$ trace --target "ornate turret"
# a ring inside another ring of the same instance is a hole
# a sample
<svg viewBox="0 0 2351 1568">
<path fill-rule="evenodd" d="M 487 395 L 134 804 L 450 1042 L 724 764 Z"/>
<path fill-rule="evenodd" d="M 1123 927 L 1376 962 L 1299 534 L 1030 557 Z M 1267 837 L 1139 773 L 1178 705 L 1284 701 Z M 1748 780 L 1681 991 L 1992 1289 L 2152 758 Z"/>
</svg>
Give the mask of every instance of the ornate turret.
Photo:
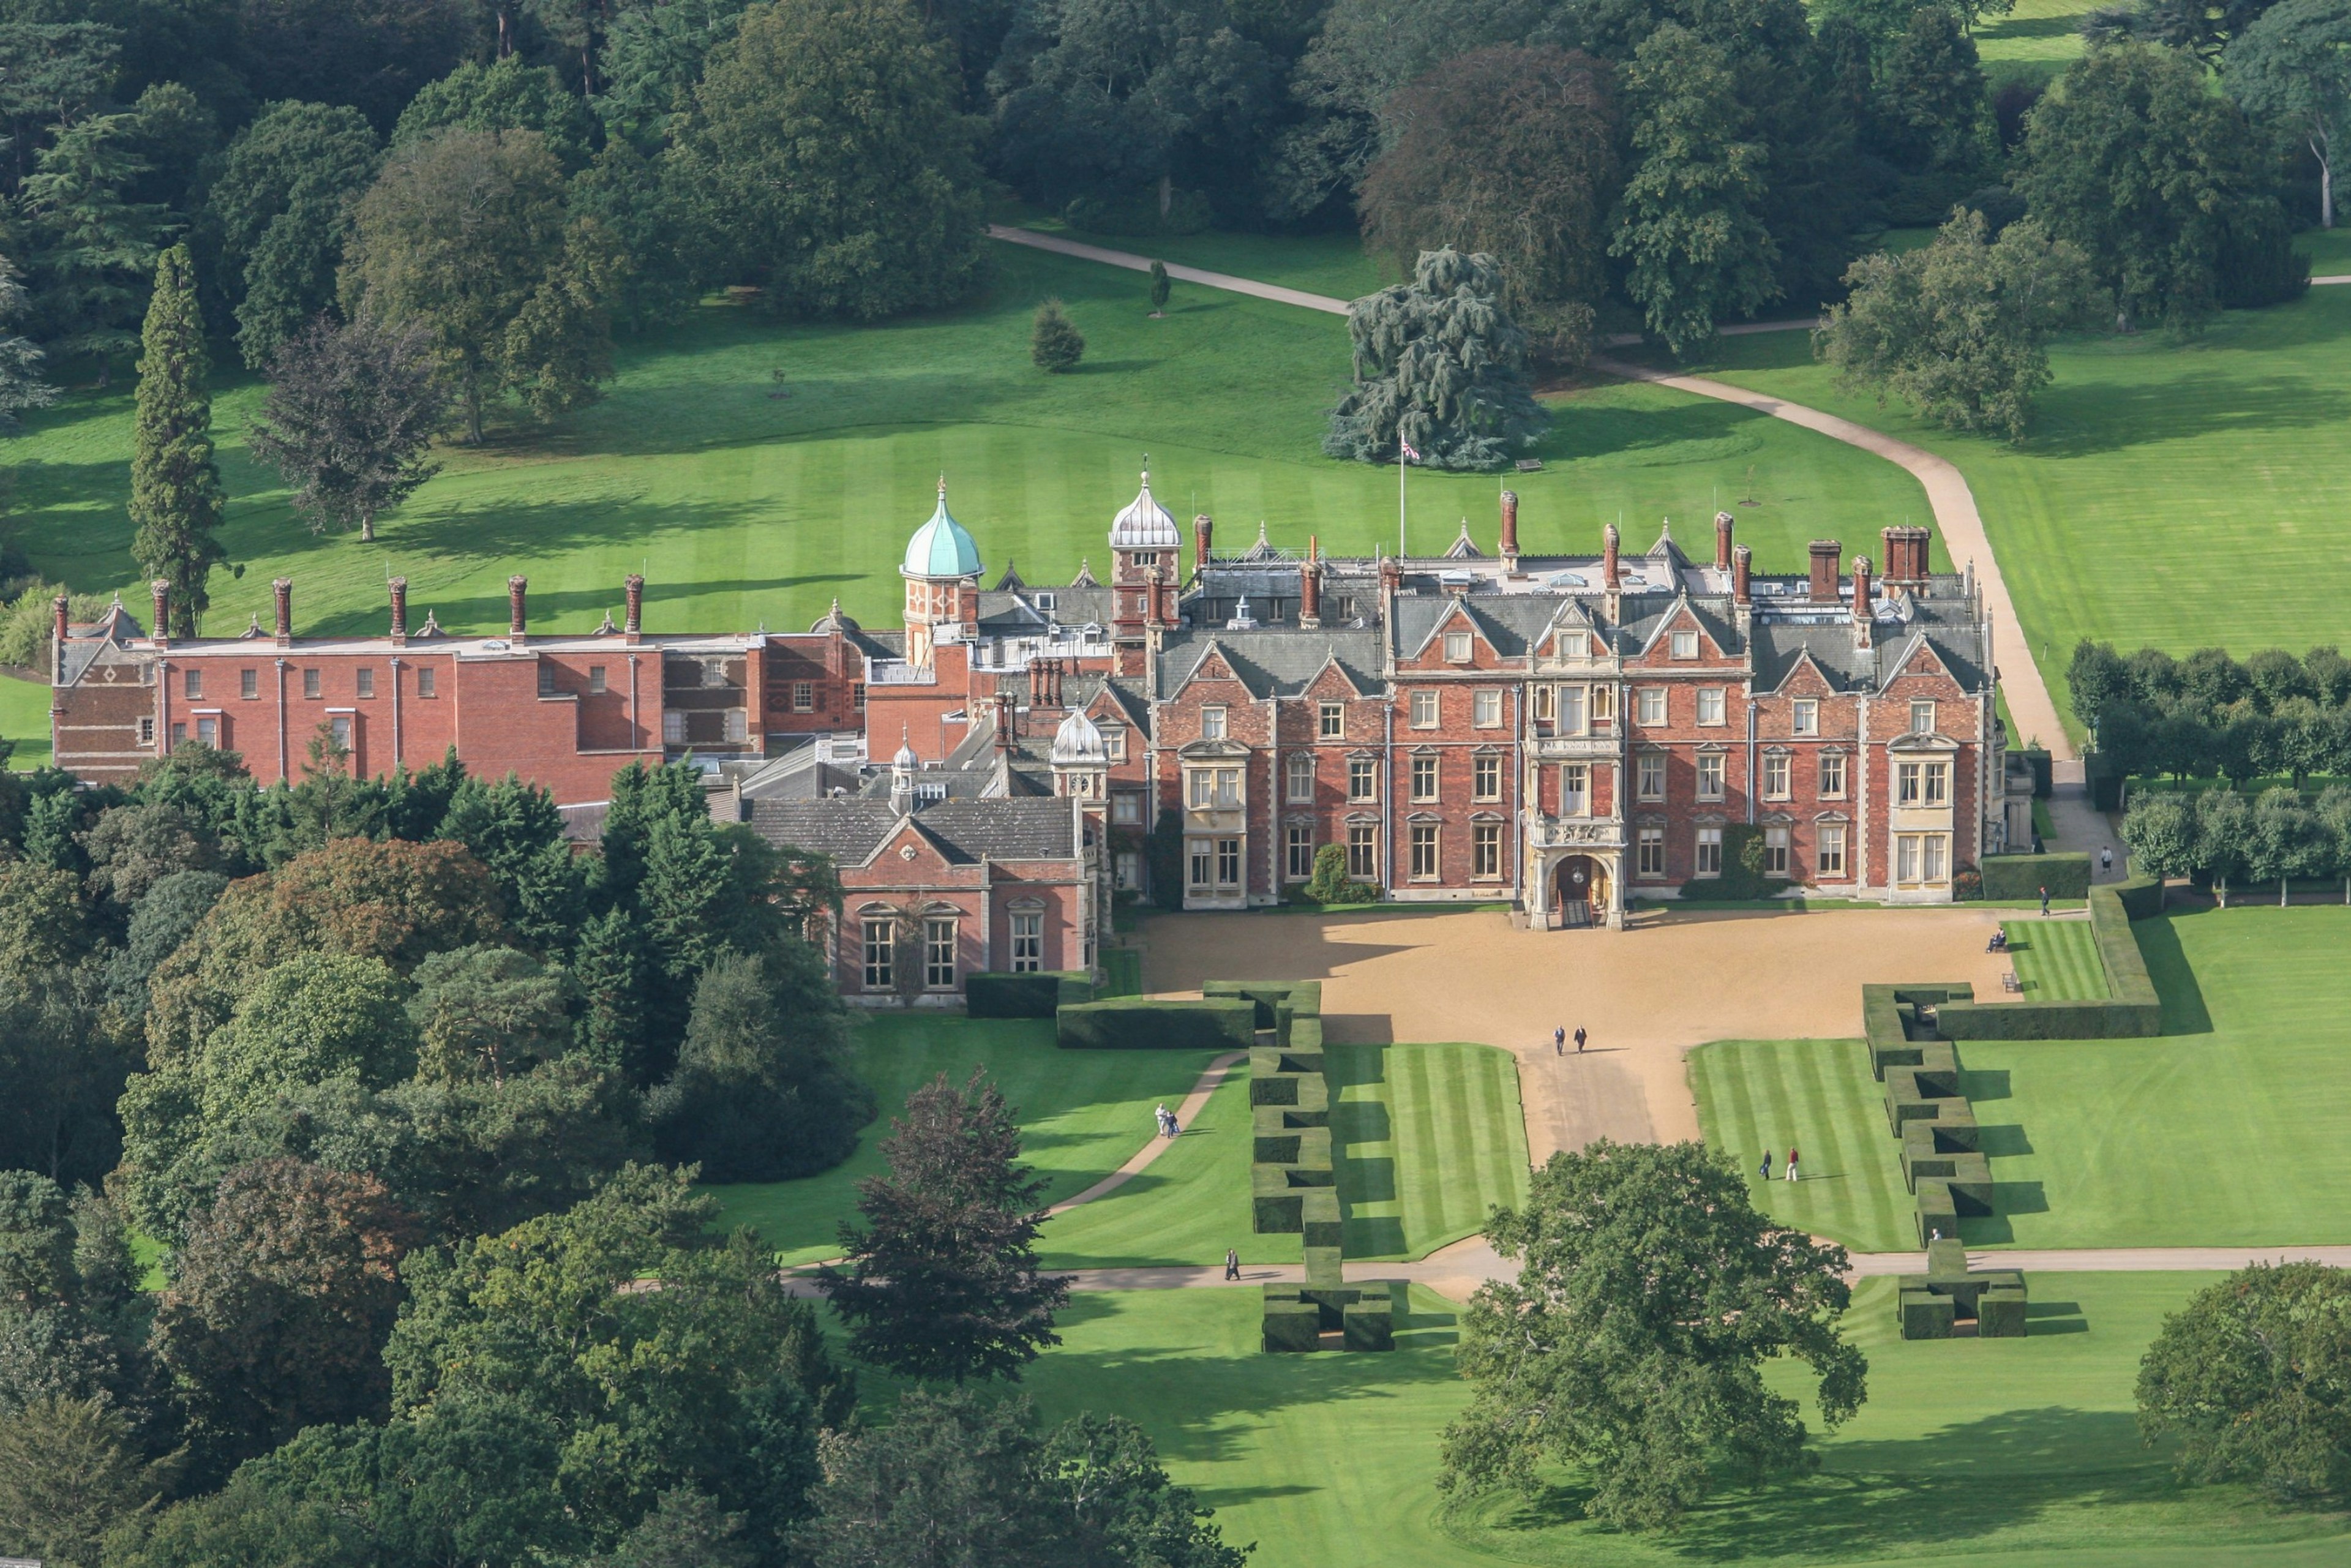
<svg viewBox="0 0 2351 1568">
<path fill-rule="evenodd" d="M 940 476 L 935 511 L 910 538 L 900 570 L 905 583 L 905 658 L 916 667 L 930 667 L 940 628 L 976 629 L 981 560 L 974 537 L 949 513 L 945 476 Z"/>
<path fill-rule="evenodd" d="M 1180 580 L 1181 538 L 1175 519 L 1152 496 L 1147 459 L 1136 497 L 1115 515 L 1108 536 L 1113 558 L 1113 627 L 1118 673 L 1133 675 L 1142 674 L 1146 630 L 1156 620 L 1163 627 L 1173 625 L 1173 596 L 1153 593 L 1151 585 L 1155 579 L 1171 582 Z"/>
<path fill-rule="evenodd" d="M 1106 747 L 1100 730 L 1083 710 L 1072 708 L 1056 730 L 1050 756 L 1056 795 L 1092 800 L 1103 800 L 1108 762 Z"/>
</svg>

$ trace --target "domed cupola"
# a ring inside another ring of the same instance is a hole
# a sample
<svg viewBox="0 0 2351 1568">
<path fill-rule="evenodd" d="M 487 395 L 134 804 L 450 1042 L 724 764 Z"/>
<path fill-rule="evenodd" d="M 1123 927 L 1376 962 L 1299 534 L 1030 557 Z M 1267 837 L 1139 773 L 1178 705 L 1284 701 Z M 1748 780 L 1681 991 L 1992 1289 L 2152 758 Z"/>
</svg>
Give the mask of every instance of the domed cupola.
<svg viewBox="0 0 2351 1568">
<path fill-rule="evenodd" d="M 1109 544 L 1114 551 L 1139 549 L 1177 549 L 1181 542 L 1175 518 L 1153 497 L 1147 467 L 1143 471 L 1138 496 L 1115 516 L 1109 536 Z"/>
<path fill-rule="evenodd" d="M 1098 800 L 1104 799 L 1108 760 L 1105 742 L 1100 729 L 1081 709 L 1071 709 L 1056 731 L 1050 756 L 1057 796 Z"/>
<path fill-rule="evenodd" d="M 932 516 L 917 529 L 908 542 L 902 564 L 902 574 L 909 578 L 957 579 L 976 576 L 981 570 L 980 555 L 974 538 L 948 511 L 945 476 L 939 480 L 937 504 Z"/>
</svg>

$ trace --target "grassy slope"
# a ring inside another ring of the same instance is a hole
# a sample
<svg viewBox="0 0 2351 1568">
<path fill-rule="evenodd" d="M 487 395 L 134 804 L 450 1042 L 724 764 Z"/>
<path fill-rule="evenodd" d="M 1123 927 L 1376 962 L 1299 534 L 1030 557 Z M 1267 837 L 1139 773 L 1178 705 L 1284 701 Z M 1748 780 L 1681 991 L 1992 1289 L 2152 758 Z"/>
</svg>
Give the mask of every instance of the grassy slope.
<svg viewBox="0 0 2351 1568">
<path fill-rule="evenodd" d="M 1632 1541 L 1561 1517 L 1556 1495 L 1530 1510 L 1506 1495 L 1447 1518 L 1433 1486 L 1441 1431 L 1467 1395 L 1453 1373 L 1444 1303 L 1418 1291 L 1395 1354 L 1267 1356 L 1258 1353 L 1256 1292 L 1209 1291 L 1087 1294 L 1074 1300 L 1060 1323 L 1065 1340 L 1023 1378 L 1049 1420 L 1081 1408 L 1121 1411 L 1146 1426 L 1177 1480 L 1201 1490 L 1230 1542 L 1259 1542 L 1259 1568 L 1451 1568 L 1466 1561 L 1590 1565 L 1830 1561 L 1852 1563 L 1999 1560 L 2009 1568 L 2133 1563 L 2311 1566 L 2342 1561 L 2342 1521 L 2268 1511 L 2234 1488 L 2184 1494 L 2168 1482 L 2163 1454 L 2138 1446 L 2129 1414 L 2137 1359 L 2158 1325 L 2204 1278 L 2178 1275 L 2039 1276 L 2031 1337 L 2023 1341 L 1904 1343 L 1894 1336 L 1891 1281 L 1864 1282 L 1846 1329 L 1871 1358 L 1870 1403 L 1824 1447 L 1825 1474 L 1757 1493 L 1728 1491 L 1674 1536 Z"/>
<path fill-rule="evenodd" d="M 291 516 L 276 476 L 247 460 L 241 432 L 260 397 L 253 379 L 221 371 L 215 418 L 231 506 L 223 538 L 244 575 L 214 574 L 213 627 L 233 632 L 265 606 L 271 577 L 295 576 L 298 623 L 307 631 L 357 631 L 380 625 L 385 575 L 407 574 L 413 614 L 431 609 L 453 630 L 502 626 L 507 573 L 531 577 L 534 626 L 586 630 L 616 603 L 624 572 L 647 569 L 650 630 L 807 625 L 836 594 L 852 613 L 878 625 L 897 623 L 896 557 L 946 472 L 956 515 L 976 530 L 991 576 L 1012 559 L 1031 581 L 1067 580 L 1083 557 L 1106 569 L 1104 533 L 1146 452 L 1170 509 L 1217 515 L 1226 540 L 1246 541 L 1261 517 L 1278 543 L 1354 551 L 1395 543 L 1395 474 L 1320 455 L 1325 411 L 1347 375 L 1346 329 L 1338 319 L 1183 287 L 1166 320 L 1148 321 L 1136 277 L 1110 268 L 998 246 L 998 277 L 988 298 L 969 309 L 865 328 L 775 324 L 732 308 L 709 308 L 680 329 L 624 346 L 608 401 L 549 432 L 510 426 L 487 449 L 446 451 L 446 470 L 384 525 L 378 548 L 312 535 Z M 1696 540 L 1718 502 L 1735 505 L 1764 568 L 1800 570 L 1806 539 L 1825 528 L 1855 536 L 1925 509 L 1917 486 L 1890 465 L 1761 416 L 1655 389 L 1607 385 L 1564 394 L 1540 474 L 1514 476 L 1529 548 L 1595 549 L 1601 526 L 1620 518 L 1639 549 L 1668 514 Z M 92 591 L 128 586 L 130 393 L 72 395 L 5 446 L 16 476 L 16 526 L 41 571 Z M 1465 515 L 1490 549 L 1497 478 L 1416 473 L 1410 480 L 1416 548 L 1440 549 Z M 1048 378 L 1027 361 L 1029 312 L 1046 293 L 1063 297 L 1090 343 L 1081 372 Z M 771 397 L 777 367 L 792 395 Z"/>
<path fill-rule="evenodd" d="M 1986 17 L 1976 29 L 1975 37 L 1985 73 L 1995 89 L 2011 80 L 2044 85 L 2083 51 L 2079 27 L 2091 6 L 2083 0 L 2018 0 L 2007 16 Z"/>
<path fill-rule="evenodd" d="M 2199 338 L 2183 342 L 2160 332 L 2068 341 L 2052 351 L 2055 382 L 2041 397 L 2032 440 L 2022 448 L 1925 426 L 1896 406 L 1840 392 L 1799 333 L 1723 339 L 1708 373 L 1842 414 L 1943 454 L 1966 473 L 2043 674 L 2063 708 L 2064 664 L 2077 637 L 2108 638 L 2126 647 L 2152 643 L 2181 653 L 2219 642 L 2238 653 L 2338 640 L 2351 570 L 2336 543 L 2339 519 L 2351 506 L 2351 447 L 2340 434 L 2351 413 L 2351 287 L 2321 287 L 2290 307 L 2226 315 Z"/>
<path fill-rule="evenodd" d="M 1914 1203 L 1904 1183 L 1863 1043 L 1857 1040 L 1719 1041 L 1697 1049 L 1687 1059 L 1705 1142 L 1731 1156 L 1747 1175 L 1752 1198 L 1771 1219 L 1868 1251 L 1906 1250 L 1917 1247 Z M 1802 1152 L 1797 1184 L 1778 1179 L 1791 1145 Z M 1761 1179 L 1757 1166 L 1768 1152 L 1773 1179 Z"/>
<path fill-rule="evenodd" d="M 974 1020 L 941 1016 L 883 1014 L 865 1019 L 856 1043 L 860 1071 L 876 1092 L 882 1118 L 865 1131 L 852 1157 L 830 1172 L 791 1182 L 713 1186 L 723 1204 L 722 1226 L 750 1225 L 790 1264 L 833 1256 L 837 1225 L 853 1215 L 858 1180 L 884 1169 L 879 1145 L 909 1093 L 942 1072 L 960 1087 L 976 1065 L 984 1065 L 1021 1121 L 1026 1162 L 1048 1179 L 1045 1203 L 1066 1198 L 1113 1170 L 1152 1137 L 1151 1108 L 1158 1102 L 1176 1103 L 1196 1079 L 1210 1054 L 1186 1051 L 1064 1052 L 1054 1046 L 1050 1023 L 1041 1020 Z"/>
<path fill-rule="evenodd" d="M 2019 920 L 2002 923 L 2010 936 L 2010 949 L 2024 998 L 2038 1001 L 2105 999 L 2109 991 L 2091 926 L 2085 921 Z"/>
<path fill-rule="evenodd" d="M 2150 1040 L 1964 1041 L 1959 1051 L 1992 1164 L 1998 1216 L 1962 1222 L 1970 1244 L 2037 1248 L 2325 1244 L 2351 1241 L 2339 1195 L 2351 1184 L 2351 1061 L 2342 1050 L 2351 989 L 2341 958 L 2351 946 L 2351 908 L 2314 905 L 2207 911 L 2140 923 L 2136 928 L 2164 1000 L 2167 1034 Z M 1799 1144 L 1806 1181 L 1763 1186 L 1761 1203 L 1776 1218 L 1868 1250 L 1909 1247 L 1909 1208 L 1875 1084 L 1856 1042 L 1729 1042 L 1692 1052 L 1690 1071 L 1706 1138 L 1751 1172 L 1761 1150 Z"/>
<path fill-rule="evenodd" d="M 1344 1146 L 1339 1181 L 1345 1211 L 1348 1258 L 1419 1258 L 1443 1245 L 1482 1231 L 1490 1207 L 1520 1205 L 1525 1197 L 1529 1169 L 1514 1056 L 1506 1051 L 1469 1044 L 1342 1045 L 1330 1049 L 1331 1073 L 1338 1088 L 1333 1113 L 1335 1134 Z"/>
<path fill-rule="evenodd" d="M 52 755 L 48 716 L 50 688 L 45 684 L 0 675 L 0 735 L 16 743 L 8 761 L 11 768 L 28 769 L 47 764 Z"/>
</svg>

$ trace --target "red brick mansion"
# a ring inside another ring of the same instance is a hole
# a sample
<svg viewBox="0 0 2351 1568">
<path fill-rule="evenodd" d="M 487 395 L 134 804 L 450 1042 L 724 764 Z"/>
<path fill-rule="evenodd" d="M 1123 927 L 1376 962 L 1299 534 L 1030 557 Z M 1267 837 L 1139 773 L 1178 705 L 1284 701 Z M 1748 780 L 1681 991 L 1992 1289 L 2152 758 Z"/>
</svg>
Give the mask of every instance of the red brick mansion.
<svg viewBox="0 0 2351 1568">
<path fill-rule="evenodd" d="M 1959 874 L 2030 830 L 2008 792 L 1990 622 L 1970 576 L 1931 573 L 1926 528 L 1886 528 L 1882 570 L 1820 540 L 1804 578 L 1756 575 L 1728 513 L 1717 517 L 1710 559 L 1694 561 L 1667 530 L 1643 555 L 1624 554 L 1612 527 L 1600 557 L 1526 556 L 1518 549 L 1517 497 L 1506 492 L 1491 553 L 1463 533 L 1441 557 L 1336 559 L 1254 544 L 1217 555 L 1209 517 L 1194 518 L 1190 549 L 1146 478 L 1109 529 L 1109 579 L 1032 588 L 1008 568 L 987 588 L 977 543 L 940 502 L 905 548 L 904 628 L 868 632 L 835 610 L 806 632 L 647 633 L 640 579 L 623 584 L 623 619 L 585 634 L 532 634 L 519 576 L 505 635 L 460 637 L 409 624 L 403 583 L 394 579 L 381 636 L 297 638 L 290 581 L 277 583 L 274 627 L 186 643 L 148 634 L 120 603 L 97 623 L 68 625 L 60 601 L 51 722 L 58 766 L 105 781 L 190 740 L 239 751 L 264 782 L 298 774 L 313 737 L 329 733 L 364 774 L 433 763 L 452 745 L 476 772 L 519 774 L 588 809 L 630 762 L 695 758 L 710 776 L 716 811 L 836 859 L 852 896 L 837 954 L 850 993 L 903 992 L 919 964 L 925 991 L 950 997 L 971 969 L 1091 967 L 1108 896 L 1173 873 L 1187 909 L 1238 909 L 1280 901 L 1327 843 L 1344 847 L 1351 873 L 1395 901 L 1507 901 L 1536 925 L 1620 925 L 1627 896 L 1670 896 L 1755 839 L 1766 879 L 1827 895 L 1900 902 L 1947 902 Z"/>
</svg>

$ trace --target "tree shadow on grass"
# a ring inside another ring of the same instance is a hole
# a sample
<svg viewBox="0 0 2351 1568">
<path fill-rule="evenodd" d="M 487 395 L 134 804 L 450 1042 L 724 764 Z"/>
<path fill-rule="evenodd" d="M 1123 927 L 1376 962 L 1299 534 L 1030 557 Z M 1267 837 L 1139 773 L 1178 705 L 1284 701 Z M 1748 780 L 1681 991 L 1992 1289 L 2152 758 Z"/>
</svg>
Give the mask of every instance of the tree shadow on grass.
<svg viewBox="0 0 2351 1568">
<path fill-rule="evenodd" d="M 1685 1561 L 1708 1563 L 1893 1558 L 1925 1549 L 1937 1552 L 2026 1526 L 2050 1510 L 2160 1498 L 2174 1489 L 2156 1460 L 2131 1469 L 2077 1470 L 2085 1449 L 2113 1450 L 2136 1439 L 2136 1424 L 2129 1414 L 2054 1407 L 2005 1412 L 1907 1440 L 1837 1445 L 1827 1453 L 1835 1469 L 1747 1490 L 1725 1487 L 1670 1534 L 1646 1538 L 1656 1547 Z M 1538 1531 L 1573 1530 L 1602 1536 L 1618 1533 L 1584 1519 L 1591 1489 L 1570 1479 L 1528 1500 L 1502 1493 L 1472 1501 L 1445 1523 L 1456 1538 L 1518 1557 L 1533 1555 L 1513 1541 Z M 1554 1542 L 1546 1542 L 1542 1561 L 1569 1561 Z"/>
<path fill-rule="evenodd" d="M 2215 1029 L 2191 964 L 2183 952 L 2171 917 L 2137 922 L 2131 927 L 2161 1000 L 2163 1034 L 2209 1034 Z"/>
<path fill-rule="evenodd" d="M 2238 375 L 2214 372 L 2135 382 L 2060 380 L 2042 394 L 2033 434 L 2025 449 L 2032 456 L 2054 460 L 2089 457 L 2158 443 L 2189 441 L 2207 435 L 2259 434 L 2336 427 L 2351 418 L 2351 394 L 2297 377 Z M 2348 321 L 2321 336 L 2341 337 Z"/>
</svg>

